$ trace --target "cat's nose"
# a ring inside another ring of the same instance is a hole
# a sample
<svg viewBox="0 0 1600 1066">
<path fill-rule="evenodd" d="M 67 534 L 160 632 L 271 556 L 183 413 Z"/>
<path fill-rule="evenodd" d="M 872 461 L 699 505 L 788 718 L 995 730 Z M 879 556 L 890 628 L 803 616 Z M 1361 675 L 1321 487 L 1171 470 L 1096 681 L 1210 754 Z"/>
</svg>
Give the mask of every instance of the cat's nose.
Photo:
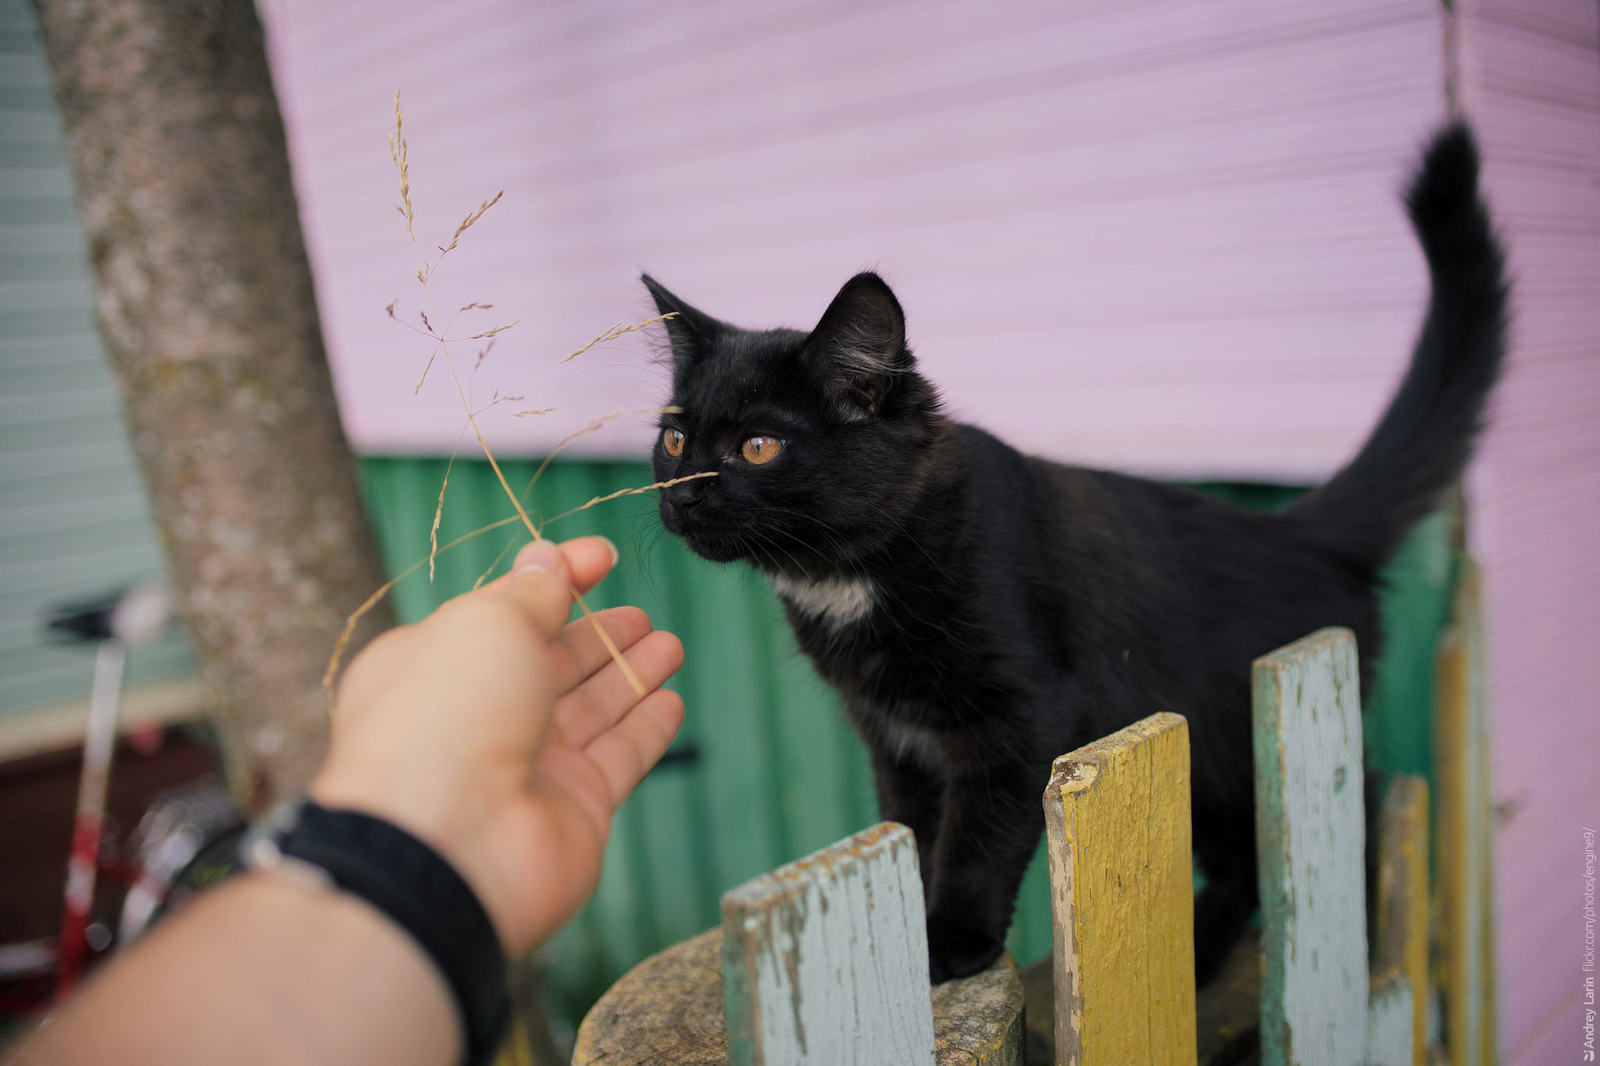
<svg viewBox="0 0 1600 1066">
<path fill-rule="evenodd" d="M 666 502 L 681 511 L 688 511 L 698 506 L 704 500 L 704 489 L 698 481 L 690 481 L 670 486 L 664 490 Z"/>
</svg>

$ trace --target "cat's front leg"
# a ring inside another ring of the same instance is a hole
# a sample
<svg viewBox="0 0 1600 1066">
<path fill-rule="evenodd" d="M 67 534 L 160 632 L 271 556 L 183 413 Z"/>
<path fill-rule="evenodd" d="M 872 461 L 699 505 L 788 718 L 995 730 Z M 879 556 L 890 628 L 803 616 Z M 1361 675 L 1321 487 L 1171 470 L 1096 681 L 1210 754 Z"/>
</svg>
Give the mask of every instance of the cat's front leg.
<svg viewBox="0 0 1600 1066">
<path fill-rule="evenodd" d="M 936 881 L 935 850 L 941 818 L 942 784 L 937 776 L 902 758 L 875 750 L 870 753 L 881 818 L 907 825 L 913 832 L 916 840 L 925 898 L 930 898 Z"/>
<path fill-rule="evenodd" d="M 1039 799 L 1045 784 L 1020 764 L 956 778 L 946 784 L 944 809 L 933 861 L 939 873 L 929 903 L 927 924 L 931 978 L 934 983 L 978 973 L 992 964 L 1003 950 L 1022 877 L 1043 833 L 1043 810 Z"/>
<path fill-rule="evenodd" d="M 1194 903 L 1194 947 L 1197 985 L 1204 986 L 1216 977 L 1247 928 L 1257 904 L 1257 863 L 1254 821 L 1249 807 L 1219 812 L 1197 806 L 1193 822 L 1192 838 L 1195 856 L 1207 882 Z"/>
</svg>

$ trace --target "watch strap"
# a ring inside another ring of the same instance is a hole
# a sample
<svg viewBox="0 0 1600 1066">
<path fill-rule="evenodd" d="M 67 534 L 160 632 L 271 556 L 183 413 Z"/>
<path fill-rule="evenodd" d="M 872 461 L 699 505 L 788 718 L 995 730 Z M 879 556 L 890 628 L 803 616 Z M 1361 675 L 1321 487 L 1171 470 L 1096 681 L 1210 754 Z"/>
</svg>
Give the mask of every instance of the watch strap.
<svg viewBox="0 0 1600 1066">
<path fill-rule="evenodd" d="M 491 1063 L 504 1037 L 510 1015 L 506 958 L 493 924 L 477 895 L 453 866 L 428 844 L 392 823 L 361 811 L 326 808 L 309 800 L 299 803 L 246 846 L 245 863 L 256 868 L 307 864 L 324 873 L 332 885 L 369 903 L 402 928 L 435 964 L 450 990 L 462 1021 L 467 1066 Z"/>
</svg>

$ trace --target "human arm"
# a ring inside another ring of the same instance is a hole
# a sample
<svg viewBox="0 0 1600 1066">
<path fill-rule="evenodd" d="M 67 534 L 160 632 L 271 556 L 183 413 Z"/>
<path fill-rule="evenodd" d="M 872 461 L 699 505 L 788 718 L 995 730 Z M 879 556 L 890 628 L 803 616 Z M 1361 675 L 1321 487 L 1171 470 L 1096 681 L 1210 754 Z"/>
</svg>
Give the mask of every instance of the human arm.
<svg viewBox="0 0 1600 1066">
<path fill-rule="evenodd" d="M 591 538 L 565 544 L 552 573 L 524 569 L 541 551 L 533 545 L 517 558 L 519 572 L 448 603 L 426 621 L 381 636 L 351 664 L 335 705 L 330 753 L 310 792 L 325 806 L 351 807 L 381 816 L 420 837 L 456 867 L 482 900 L 509 956 L 522 953 L 573 915 L 593 886 L 614 810 L 660 756 L 683 719 L 681 700 L 658 687 L 682 662 L 681 646 L 631 607 L 598 616 L 650 692 L 638 698 L 586 619 L 567 624 L 572 588 L 587 589 L 615 560 L 608 542 Z M 313 890 L 280 877 L 253 873 L 209 893 L 115 963 L 21 1051 L 21 1062 L 324 1062 L 447 1063 L 459 1058 L 460 1032 L 448 991 L 430 961 L 399 928 L 353 896 Z"/>
</svg>

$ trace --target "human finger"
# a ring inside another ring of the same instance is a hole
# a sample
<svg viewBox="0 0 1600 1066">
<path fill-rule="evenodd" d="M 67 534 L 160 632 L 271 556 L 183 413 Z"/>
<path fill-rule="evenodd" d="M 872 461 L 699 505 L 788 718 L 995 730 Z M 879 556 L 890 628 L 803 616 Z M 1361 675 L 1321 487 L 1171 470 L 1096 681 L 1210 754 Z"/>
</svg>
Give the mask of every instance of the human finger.
<svg viewBox="0 0 1600 1066">
<path fill-rule="evenodd" d="M 511 572 L 472 596 L 485 595 L 515 606 L 542 637 L 549 639 L 557 637 L 570 616 L 574 594 L 571 574 L 564 554 L 554 542 L 541 539 L 524 546 L 517 554 Z"/>
<path fill-rule="evenodd" d="M 640 702 L 639 694 L 617 663 L 611 661 L 558 701 L 555 709 L 555 721 L 564 741 L 574 747 L 582 748 L 604 731 L 613 727 Z M 675 635 L 665 631 L 653 631 L 640 639 L 623 654 L 648 694 L 657 689 L 681 667 L 684 657 L 682 644 Z"/>
<path fill-rule="evenodd" d="M 604 536 L 593 535 L 577 538 L 561 543 L 559 549 L 567 565 L 573 587 L 581 594 L 590 590 L 615 566 L 618 558 L 618 550 L 614 543 Z"/>
<path fill-rule="evenodd" d="M 605 779 L 609 801 L 613 809 L 620 805 L 660 759 L 681 727 L 684 719 L 684 707 L 681 697 L 669 690 L 658 690 L 639 702 L 612 727 L 595 736 L 584 750 Z"/>
<path fill-rule="evenodd" d="M 596 612 L 592 615 L 569 622 L 552 646 L 552 661 L 557 693 L 565 693 L 575 688 L 611 661 L 611 655 L 596 627 L 601 627 L 617 648 L 625 651 L 651 631 L 652 625 L 647 615 L 637 607 L 621 606 Z"/>
<path fill-rule="evenodd" d="M 537 587 L 520 580 L 530 574 L 550 574 L 563 578 L 566 584 L 564 602 L 554 603 L 548 588 L 533 599 L 522 598 L 522 606 L 531 611 L 536 627 L 546 637 L 554 635 L 550 627 L 552 617 L 559 626 L 567 621 L 574 596 L 590 589 L 613 568 L 618 556 L 616 546 L 604 536 L 589 536 L 558 544 L 547 539 L 538 539 L 524 546 L 516 555 L 510 572 L 488 586 L 490 593 L 504 595 L 513 584 L 528 590 Z"/>
</svg>

